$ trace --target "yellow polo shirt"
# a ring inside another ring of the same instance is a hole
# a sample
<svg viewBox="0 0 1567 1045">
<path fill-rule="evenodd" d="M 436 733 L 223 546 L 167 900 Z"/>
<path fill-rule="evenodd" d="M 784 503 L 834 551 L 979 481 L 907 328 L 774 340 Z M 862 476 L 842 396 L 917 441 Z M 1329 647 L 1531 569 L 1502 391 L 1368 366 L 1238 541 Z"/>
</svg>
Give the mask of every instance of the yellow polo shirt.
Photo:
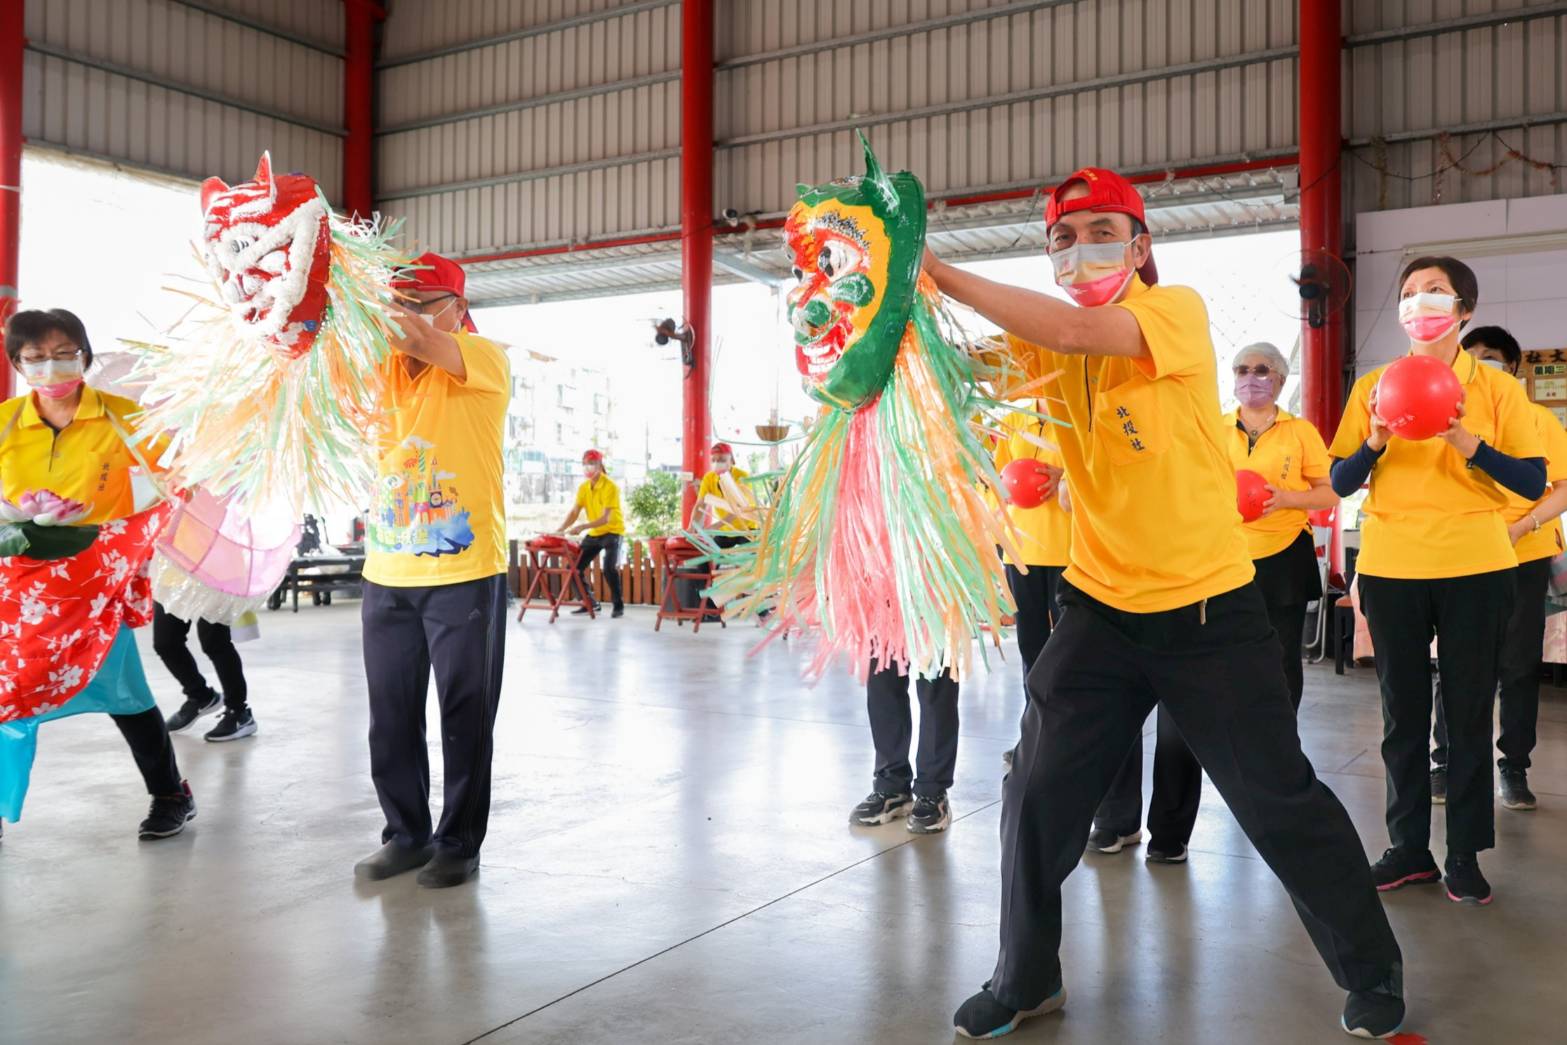
<svg viewBox="0 0 1567 1045">
<path fill-rule="evenodd" d="M 1549 409 L 1538 404 L 1531 404 L 1546 459 L 1547 483 L 1567 482 L 1567 432 Z M 1518 562 L 1522 563 L 1553 557 L 1564 549 L 1563 533 L 1560 517 L 1540 520 L 1540 528 L 1521 537 L 1514 547 Z M 1507 499 L 1507 506 L 1504 510 L 1504 520 L 1510 525 L 1524 518 L 1532 509 L 1535 503 L 1504 489 Z"/>
<path fill-rule="evenodd" d="M 84 386 L 76 415 L 71 423 L 57 433 L 39 417 L 33 393 L 0 402 L 0 433 L 6 433 L 0 444 L 0 489 L 7 500 L 13 501 L 29 491 L 47 490 L 90 506 L 90 513 L 79 522 L 97 524 L 134 515 L 135 504 L 130 472 L 139 464 L 104 412 L 111 411 L 127 434 L 137 437 L 134 419 L 141 408 L 132 400 Z M 164 442 L 147 439 L 140 443 L 143 458 L 156 469 Z"/>
<path fill-rule="evenodd" d="M 1003 508 L 1020 534 L 1019 549 L 1024 566 L 1064 567 L 1068 564 L 1071 534 L 1071 515 L 1062 509 L 1057 493 L 1053 490 L 1049 498 L 1035 508 L 1024 508 L 1008 503 Z M 1051 442 L 1059 442 L 1061 427 L 1025 414 L 1013 413 L 1003 419 L 1002 426 L 1009 434 L 1007 439 L 998 441 L 993 461 L 998 472 L 1014 460 L 1032 459 L 1057 468 L 1064 468 L 1062 454 L 1036 445 L 1017 433 L 1026 432 Z M 1010 555 L 1004 555 L 1004 561 L 1016 566 Z"/>
<path fill-rule="evenodd" d="M 484 579 L 507 571 L 502 439 L 511 386 L 509 362 L 501 347 L 477 335 L 459 331 L 455 336 L 462 353 L 466 376 L 461 380 L 433 364 L 410 378 L 402 354 L 393 354 L 384 367 L 390 412 L 380 458 L 376 495 L 367 524 L 365 578 L 373 583 L 396 587 L 438 586 Z"/>
<path fill-rule="evenodd" d="M 1216 365 L 1206 309 L 1200 296 L 1188 287 L 1147 286 L 1134 276 L 1124 301 L 1108 307 L 1123 308 L 1136 318 L 1151 355 L 1146 359 L 1059 354 L 1012 339 L 1014 351 L 1024 359 L 1032 349 L 1039 372 L 1065 370 L 1048 391 L 1066 402 L 1049 404 L 1064 413 L 1072 429 L 1056 429 L 1072 497 L 1070 562 L 1064 579 L 1096 600 L 1128 612 L 1158 612 L 1189 605 L 1247 584 L 1255 574 L 1236 505 L 1235 479 L 1221 430 Z"/>
<path fill-rule="evenodd" d="M 715 471 L 708 471 L 699 484 L 697 495 L 698 506 L 704 517 L 718 514 L 708 504 L 707 497 L 712 496 L 729 503 L 730 498 L 723 489 L 719 473 Z M 751 531 L 754 527 L 731 515 L 716 528 L 722 531 L 734 532 Z M 744 483 L 748 476 L 748 472 L 732 466 L 729 473 L 736 483 L 741 484 L 741 490 L 745 490 Z"/>
<path fill-rule="evenodd" d="M 1275 424 L 1260 435 L 1255 446 L 1250 448 L 1248 434 L 1240 423 L 1238 410 L 1224 415 L 1223 422 L 1229 442 L 1230 460 L 1234 471 L 1247 470 L 1256 472 L 1277 489 L 1303 492 L 1311 489 L 1311 481 L 1328 479 L 1330 462 L 1322 437 L 1312 423 L 1278 409 Z M 1310 532 L 1312 526 L 1305 509 L 1280 509 L 1244 525 L 1252 559 L 1260 559 L 1282 552 L 1304 532 Z"/>
<path fill-rule="evenodd" d="M 1441 437 L 1413 441 L 1393 436 L 1372 470 L 1363 515 L 1358 571 L 1370 576 L 1398 579 L 1426 579 L 1458 577 L 1510 568 L 1518 563 L 1503 514 L 1509 494 L 1481 469 L 1473 467 Z M 1479 365 L 1469 353 L 1460 350 L 1453 367 L 1464 389 L 1464 426 L 1498 451 L 1519 458 L 1546 456 L 1532 408 L 1517 380 L 1496 369 Z M 1380 367 L 1355 382 L 1329 453 L 1336 459 L 1355 454 L 1369 434 L 1369 395 L 1386 367 Z"/>
<path fill-rule="evenodd" d="M 605 524 L 587 530 L 587 535 L 595 537 L 610 534 L 621 534 L 625 532 L 622 514 L 620 493 L 617 484 L 602 472 L 594 480 L 580 483 L 575 500 L 575 505 L 581 508 L 587 520 L 597 519 L 608 509 L 609 516 Z"/>
</svg>

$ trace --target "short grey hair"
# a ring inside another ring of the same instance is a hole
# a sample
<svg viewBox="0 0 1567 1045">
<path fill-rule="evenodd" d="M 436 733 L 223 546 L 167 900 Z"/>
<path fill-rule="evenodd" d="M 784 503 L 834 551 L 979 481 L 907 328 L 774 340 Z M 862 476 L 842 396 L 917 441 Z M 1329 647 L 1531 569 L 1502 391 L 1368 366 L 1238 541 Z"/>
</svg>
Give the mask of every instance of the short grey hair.
<svg viewBox="0 0 1567 1045">
<path fill-rule="evenodd" d="M 1232 358 L 1232 368 L 1241 364 L 1242 360 L 1248 356 L 1261 356 L 1267 363 L 1281 378 L 1280 388 L 1290 372 L 1290 364 L 1278 347 L 1268 342 L 1256 342 L 1240 349 Z"/>
</svg>

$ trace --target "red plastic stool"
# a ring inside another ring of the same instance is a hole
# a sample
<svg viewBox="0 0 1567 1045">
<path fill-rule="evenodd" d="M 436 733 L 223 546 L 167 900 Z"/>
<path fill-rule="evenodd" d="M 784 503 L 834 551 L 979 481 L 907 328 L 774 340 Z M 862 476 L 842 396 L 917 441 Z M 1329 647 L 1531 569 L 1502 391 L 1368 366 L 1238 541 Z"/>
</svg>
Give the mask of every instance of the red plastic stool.
<svg viewBox="0 0 1567 1045">
<path fill-rule="evenodd" d="M 552 534 L 530 539 L 525 545 L 529 558 L 532 577 L 528 590 L 521 603 L 517 620 L 521 622 L 529 608 L 549 608 L 551 612 L 549 622 L 553 624 L 560 614 L 560 606 L 568 601 L 579 601 L 591 618 L 596 616 L 594 605 L 575 566 L 580 553 L 580 544 Z M 580 599 L 567 599 L 574 587 L 579 594 Z M 550 577 L 558 578 L 559 585 L 550 585 L 545 580 Z"/>
<path fill-rule="evenodd" d="M 669 538 L 665 545 L 666 567 L 666 581 L 655 625 L 655 631 L 659 630 L 664 620 L 671 619 L 681 624 L 687 620 L 693 621 L 693 634 L 698 632 L 704 619 L 715 611 L 707 607 L 705 598 L 701 598 L 696 609 L 688 609 L 680 606 L 678 596 L 678 581 L 698 581 L 703 589 L 710 586 L 716 577 L 711 562 L 690 566 L 691 560 L 699 558 L 704 554 L 684 538 Z M 727 627 L 720 615 L 719 622 L 721 627 Z"/>
</svg>

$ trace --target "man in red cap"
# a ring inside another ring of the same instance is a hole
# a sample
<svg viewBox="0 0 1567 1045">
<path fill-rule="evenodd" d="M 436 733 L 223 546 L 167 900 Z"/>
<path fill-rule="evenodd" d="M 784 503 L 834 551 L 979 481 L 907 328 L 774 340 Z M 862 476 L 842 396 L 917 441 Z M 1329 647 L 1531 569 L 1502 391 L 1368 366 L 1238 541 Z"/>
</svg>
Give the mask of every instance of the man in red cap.
<svg viewBox="0 0 1567 1045">
<path fill-rule="evenodd" d="M 392 284 L 406 302 L 388 307 L 399 333 L 384 372 L 389 408 L 375 497 L 367 522 L 363 616 L 364 652 L 370 703 L 371 773 L 386 820 L 381 849 L 355 866 L 356 876 L 376 881 L 421 867 L 418 884 L 432 888 L 459 885 L 476 873 L 490 806 L 493 727 L 501 683 L 505 633 L 506 570 L 502 440 L 511 380 L 506 353 L 477 334 L 468 312 L 463 269 L 451 260 L 429 252 Z M 432 831 L 424 709 L 432 672 L 440 705 L 444 771 L 444 808 Z"/>
<path fill-rule="evenodd" d="M 1234 475 L 1221 438 L 1216 364 L 1204 302 L 1191 288 L 1158 286 L 1142 199 L 1126 180 L 1107 170 L 1085 167 L 1052 192 L 1046 210 L 1048 249 L 1058 283 L 1074 302 L 994 282 L 926 256 L 925 270 L 943 291 L 1003 327 L 1016 352 L 1046 372 L 1063 371 L 1052 392 L 1072 427 L 1057 430 L 1073 501 L 1069 562 L 1058 593 L 1064 616 L 1029 673 L 1029 703 L 1003 800 L 1001 946 L 993 977 L 955 1013 L 956 1030 L 968 1037 L 999 1037 L 1027 1017 L 1061 1008 L 1065 999 L 1059 956 L 1062 882 L 1081 858 L 1095 811 L 1155 705 L 1169 714 L 1263 858 L 1283 883 L 1336 982 L 1349 993 L 1341 1026 L 1359 1037 L 1387 1037 L 1404 1019 L 1401 955 L 1372 882 L 1363 846 L 1340 802 L 1316 777 L 1301 749 L 1278 645 L 1258 589 L 1235 505 Z"/>
<path fill-rule="evenodd" d="M 619 487 L 605 472 L 603 453 L 590 447 L 581 457 L 584 480 L 579 486 L 572 508 L 561 528 L 567 534 L 585 532 L 576 568 L 591 599 L 586 570 L 602 550 L 604 554 L 603 572 L 612 597 L 612 618 L 621 618 L 624 612 L 621 578 L 618 567 L 620 546 L 625 532 Z M 574 614 L 587 614 L 587 606 L 573 611 Z M 586 514 L 585 522 L 575 523 L 578 516 Z"/>
</svg>

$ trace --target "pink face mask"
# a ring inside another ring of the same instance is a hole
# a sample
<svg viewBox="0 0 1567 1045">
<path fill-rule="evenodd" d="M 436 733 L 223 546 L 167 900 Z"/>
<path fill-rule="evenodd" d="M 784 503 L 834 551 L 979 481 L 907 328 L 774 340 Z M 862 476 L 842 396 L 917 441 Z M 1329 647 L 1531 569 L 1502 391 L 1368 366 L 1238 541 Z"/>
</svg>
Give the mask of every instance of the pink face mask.
<svg viewBox="0 0 1567 1045">
<path fill-rule="evenodd" d="M 84 368 L 82 359 L 78 356 L 67 360 L 54 359 L 40 362 L 21 361 L 19 367 L 25 379 L 42 397 L 56 399 L 68 397 L 84 383 L 82 376 Z"/>
<path fill-rule="evenodd" d="M 1400 323 L 1414 343 L 1427 344 L 1442 340 L 1457 324 L 1457 298 L 1451 294 L 1419 293 L 1401 300 L 1399 308 Z"/>
<path fill-rule="evenodd" d="M 1249 374 L 1245 376 L 1236 378 L 1234 389 L 1239 402 L 1250 408 L 1260 408 L 1272 404 L 1274 396 L 1272 377 L 1261 377 Z"/>
<path fill-rule="evenodd" d="M 1095 307 L 1115 301 L 1129 284 L 1134 273 L 1126 264 L 1126 243 L 1102 243 L 1098 244 L 1078 244 L 1050 255 L 1058 284 L 1081 307 Z"/>
</svg>

